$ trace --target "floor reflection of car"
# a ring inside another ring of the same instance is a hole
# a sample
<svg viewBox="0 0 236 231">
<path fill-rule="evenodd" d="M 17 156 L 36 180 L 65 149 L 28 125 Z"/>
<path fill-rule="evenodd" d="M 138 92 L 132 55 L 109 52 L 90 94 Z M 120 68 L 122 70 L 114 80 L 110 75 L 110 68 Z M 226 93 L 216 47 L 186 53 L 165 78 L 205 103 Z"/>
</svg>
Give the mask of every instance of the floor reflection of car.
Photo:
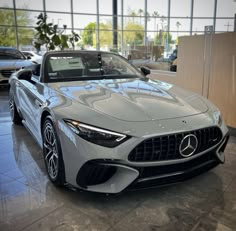
<svg viewBox="0 0 236 231">
<path fill-rule="evenodd" d="M 118 193 L 124 190 L 131 190 L 173 183 L 185 180 L 209 170 L 224 162 L 224 151 L 229 137 L 227 127 L 224 123 L 219 110 L 213 104 L 203 97 L 170 84 L 148 78 L 149 69 L 141 67 L 140 71 L 128 63 L 126 59 L 114 53 L 95 51 L 57 51 L 46 53 L 43 58 L 42 66 L 36 64 L 33 70 L 21 70 L 12 75 L 10 79 L 9 104 L 12 121 L 17 124 L 23 123 L 43 149 L 42 153 L 44 158 L 46 169 L 51 182 L 60 186 L 67 184 L 85 190 L 106 193 Z"/>
<path fill-rule="evenodd" d="M 24 67 L 32 65 L 32 62 L 26 59 L 26 58 L 20 51 L 15 48 L 7 47 L 0 47 L 0 86 L 4 86 L 3 85 L 7 86 L 10 75 L 14 72 Z"/>
<path fill-rule="evenodd" d="M 33 62 L 37 64 L 41 64 L 42 60 L 42 55 L 38 54 L 34 53 L 36 52 L 30 51 L 22 51 L 22 53 L 27 57 L 25 58 L 29 59 Z"/>
</svg>

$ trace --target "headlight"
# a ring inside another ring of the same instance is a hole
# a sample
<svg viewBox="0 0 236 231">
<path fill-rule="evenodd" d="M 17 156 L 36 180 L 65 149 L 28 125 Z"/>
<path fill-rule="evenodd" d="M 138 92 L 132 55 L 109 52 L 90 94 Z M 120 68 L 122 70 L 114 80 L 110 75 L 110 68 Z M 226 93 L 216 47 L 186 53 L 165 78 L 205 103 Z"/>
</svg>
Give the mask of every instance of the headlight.
<svg viewBox="0 0 236 231">
<path fill-rule="evenodd" d="M 72 130 L 74 132 L 79 136 L 84 139 L 95 144 L 111 148 L 115 147 L 127 140 L 129 137 L 125 135 L 95 127 L 72 120 L 66 119 L 65 118 L 65 122 Z"/>
<path fill-rule="evenodd" d="M 216 111 L 215 113 L 214 111 L 214 118 L 216 122 L 219 126 L 221 126 L 223 121 L 220 111 Z"/>
</svg>

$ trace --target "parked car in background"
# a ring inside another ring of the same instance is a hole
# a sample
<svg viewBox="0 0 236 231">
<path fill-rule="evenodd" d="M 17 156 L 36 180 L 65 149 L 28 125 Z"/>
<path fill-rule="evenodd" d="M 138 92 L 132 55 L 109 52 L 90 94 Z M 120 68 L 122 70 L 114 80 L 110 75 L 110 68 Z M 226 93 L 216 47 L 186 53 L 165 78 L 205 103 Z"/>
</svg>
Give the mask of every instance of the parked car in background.
<svg viewBox="0 0 236 231">
<path fill-rule="evenodd" d="M 169 71 L 170 69 L 170 63 L 168 62 L 158 62 L 158 61 L 156 62 L 149 59 L 137 59 L 135 60 L 131 59 L 130 62 L 132 64 L 138 68 L 143 67 L 141 66 L 146 67 L 152 70 L 158 70 Z"/>
<path fill-rule="evenodd" d="M 224 151 L 229 137 L 227 127 L 224 123 L 219 110 L 213 104 L 203 97 L 170 84 L 147 78 L 151 71 L 141 66 L 140 71 L 129 63 L 125 58 L 113 53 L 94 51 L 57 51 L 45 53 L 42 65 L 35 65 L 34 70 L 21 70 L 13 74 L 10 79 L 9 104 L 12 121 L 17 124 L 23 123 L 43 149 L 43 154 L 47 172 L 50 179 L 55 185 L 72 185 L 77 188 L 90 191 L 106 193 L 118 193 L 124 190 L 129 190 L 152 187 L 182 181 L 204 172 L 224 162 Z"/>
<path fill-rule="evenodd" d="M 30 59 L 33 63 L 40 64 L 42 63 L 42 55 L 38 54 L 34 53 L 36 52 L 30 51 L 22 51 L 22 53 L 27 57 L 25 58 Z"/>
<path fill-rule="evenodd" d="M 18 49 L 9 47 L 0 47 L 0 86 L 6 86 L 8 85 L 8 81 L 11 74 L 16 71 L 27 66 L 31 66 L 33 63 L 24 56 Z"/>
<path fill-rule="evenodd" d="M 178 48 L 174 49 L 172 53 L 169 57 L 170 67 L 170 71 L 175 72 L 177 72 L 177 61 L 178 53 L 178 49 L 176 49 Z"/>
<path fill-rule="evenodd" d="M 178 49 L 174 49 L 170 56 L 169 57 L 169 62 L 172 63 L 178 56 Z"/>
<path fill-rule="evenodd" d="M 170 71 L 175 72 L 177 72 L 177 64 L 178 58 L 177 58 L 171 63 L 170 70 Z"/>
<path fill-rule="evenodd" d="M 143 66 L 144 67 L 146 67 L 152 70 L 162 70 L 169 71 L 170 69 L 170 65 L 169 63 L 165 61 L 166 62 L 160 61 L 156 61 L 152 60 L 149 56 L 138 50 L 131 50 L 130 53 L 127 58 L 128 58 L 129 62 L 135 66 L 135 67 L 139 68 Z"/>
</svg>

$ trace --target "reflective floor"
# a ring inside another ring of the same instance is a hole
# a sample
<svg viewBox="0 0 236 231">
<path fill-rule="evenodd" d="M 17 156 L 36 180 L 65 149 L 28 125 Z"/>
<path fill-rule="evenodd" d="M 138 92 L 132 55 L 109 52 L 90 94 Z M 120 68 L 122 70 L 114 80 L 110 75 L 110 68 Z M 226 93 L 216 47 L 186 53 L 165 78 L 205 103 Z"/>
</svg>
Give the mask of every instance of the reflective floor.
<svg viewBox="0 0 236 231">
<path fill-rule="evenodd" d="M 94 231 L 98 230 L 133 231 L 159 231 L 186 230 L 199 231 L 223 230 L 227 231 L 236 230 L 236 137 L 231 137 L 226 150 L 226 163 L 207 173 L 183 183 L 156 189 L 134 192 L 126 192 L 120 195 L 112 196 L 83 192 L 76 192 L 66 188 L 60 189 L 53 186 L 49 181 L 46 174 L 42 156 L 42 152 L 26 129 L 22 126 L 13 125 L 10 120 L 8 108 L 7 93 L 0 89 L 0 231 L 17 230 L 55 230 Z"/>
</svg>

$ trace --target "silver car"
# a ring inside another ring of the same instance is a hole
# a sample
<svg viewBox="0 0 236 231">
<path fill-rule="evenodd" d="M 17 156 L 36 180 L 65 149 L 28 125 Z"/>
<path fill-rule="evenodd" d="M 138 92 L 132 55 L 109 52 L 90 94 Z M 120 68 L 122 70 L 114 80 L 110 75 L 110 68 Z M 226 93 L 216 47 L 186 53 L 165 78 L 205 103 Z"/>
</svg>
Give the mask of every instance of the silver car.
<svg viewBox="0 0 236 231">
<path fill-rule="evenodd" d="M 30 61 L 36 64 L 41 64 L 42 62 L 42 55 L 38 53 L 37 55 L 35 52 L 31 51 L 20 51 L 26 56 L 24 57 L 28 57 L 26 58 L 31 60 Z"/>
<path fill-rule="evenodd" d="M 0 86 L 3 86 L 8 85 L 8 81 L 10 76 L 13 72 L 17 71 L 22 68 L 29 66 L 31 66 L 33 63 L 31 61 L 27 60 L 25 56 L 18 50 L 16 48 L 6 47 L 0 47 Z"/>
<path fill-rule="evenodd" d="M 23 123 L 42 148 L 46 167 L 50 181 L 59 186 L 68 184 L 78 188 L 90 191 L 106 193 L 118 193 L 124 190 L 130 190 L 153 187 L 185 180 L 208 170 L 224 162 L 224 150 L 229 137 L 227 128 L 218 109 L 206 99 L 196 94 L 167 83 L 149 79 L 146 75 L 151 72 L 147 69 L 142 67 L 140 72 L 125 59 L 116 54 L 106 52 L 90 51 L 59 51 L 45 54 L 41 66 L 36 66 L 31 70 L 21 70 L 11 76 L 10 81 L 10 98 L 9 102 L 12 121 L 17 124 Z"/>
</svg>

